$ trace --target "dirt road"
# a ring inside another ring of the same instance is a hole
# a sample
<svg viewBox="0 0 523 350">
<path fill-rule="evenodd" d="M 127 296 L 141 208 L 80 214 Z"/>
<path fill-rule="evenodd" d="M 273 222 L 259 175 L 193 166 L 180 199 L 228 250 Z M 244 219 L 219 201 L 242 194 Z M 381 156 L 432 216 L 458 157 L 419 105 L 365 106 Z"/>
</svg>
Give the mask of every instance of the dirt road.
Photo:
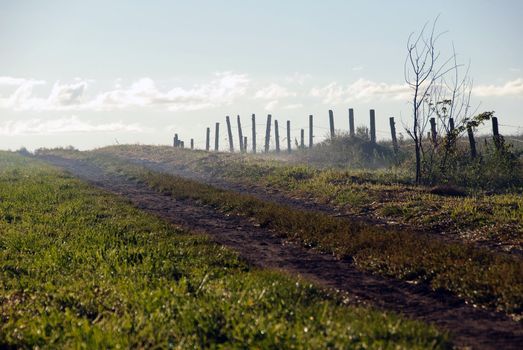
<svg viewBox="0 0 523 350">
<path fill-rule="evenodd" d="M 43 159 L 52 164 L 63 168 L 72 174 L 103 189 L 128 199 L 137 207 L 186 228 L 207 233 L 212 239 L 237 251 L 254 266 L 279 269 L 304 277 L 324 286 L 348 292 L 350 298 L 364 302 L 379 308 L 396 311 L 408 317 L 432 323 L 451 332 L 457 345 L 481 349 L 519 349 L 523 343 L 523 326 L 501 314 L 477 309 L 448 294 L 432 292 L 426 286 L 414 285 L 378 276 L 356 269 L 350 262 L 337 260 L 332 256 L 311 251 L 281 239 L 277 233 L 257 226 L 246 218 L 228 215 L 190 200 L 178 200 L 162 195 L 146 186 L 116 175 L 108 174 L 98 167 L 86 162 L 48 156 Z"/>
</svg>

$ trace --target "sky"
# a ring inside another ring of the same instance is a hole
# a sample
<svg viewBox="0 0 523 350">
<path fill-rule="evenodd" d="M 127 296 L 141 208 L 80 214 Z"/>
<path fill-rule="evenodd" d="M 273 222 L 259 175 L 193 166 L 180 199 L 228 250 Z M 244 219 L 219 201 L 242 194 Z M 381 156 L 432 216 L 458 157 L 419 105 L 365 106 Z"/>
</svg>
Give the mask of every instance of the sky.
<svg viewBox="0 0 523 350">
<path fill-rule="evenodd" d="M 376 109 L 378 139 L 389 138 L 388 118 L 395 116 L 399 133 L 409 124 L 411 92 L 405 84 L 404 66 L 408 36 L 439 15 L 437 30 L 444 33 L 437 45 L 443 56 L 450 54 L 454 44 L 459 62 L 470 66 L 469 75 L 474 81 L 470 104 L 479 111 L 495 111 L 499 119 L 501 134 L 523 133 L 523 0 L 484 1 L 446 0 L 425 2 L 417 1 L 265 0 L 193 1 L 125 0 L 100 1 L 52 0 L 0 0 L 0 149 L 72 146 L 83 150 L 120 143 L 171 144 L 175 132 L 187 143 L 193 138 L 197 148 L 205 147 L 205 128 L 221 123 L 221 147 L 226 148 L 225 116 L 231 116 L 236 136 L 236 116 L 240 114 L 245 134 L 250 137 L 251 114 L 256 114 L 260 145 L 266 116 L 270 114 L 283 126 L 290 119 L 292 139 L 299 137 L 299 129 L 307 127 L 309 113 L 315 117 L 315 141 L 320 141 L 328 132 L 328 109 L 334 110 L 335 129 L 348 129 L 348 108 L 354 108 L 356 126 L 368 125 L 369 109 Z M 488 132 L 491 126 L 485 125 L 478 132 Z"/>
</svg>

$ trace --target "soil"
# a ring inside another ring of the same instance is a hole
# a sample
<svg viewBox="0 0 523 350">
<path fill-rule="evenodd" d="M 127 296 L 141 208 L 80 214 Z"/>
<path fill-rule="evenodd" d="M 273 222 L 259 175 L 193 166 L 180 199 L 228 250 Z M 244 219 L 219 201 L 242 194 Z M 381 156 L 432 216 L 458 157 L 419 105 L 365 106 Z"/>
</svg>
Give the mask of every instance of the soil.
<svg viewBox="0 0 523 350">
<path fill-rule="evenodd" d="M 428 322 L 450 333 L 455 344 L 460 348 L 489 349 L 520 349 L 523 342 L 523 325 L 511 319 L 502 313 L 476 308 L 449 294 L 430 290 L 426 285 L 415 285 L 379 276 L 359 270 L 348 261 L 338 260 L 332 256 L 314 251 L 284 240 L 278 233 L 256 225 L 246 217 L 228 215 L 208 206 L 189 200 L 177 200 L 159 193 L 142 184 L 117 175 L 109 174 L 102 169 L 88 162 L 61 158 L 46 155 L 43 159 L 52 164 L 65 169 L 75 176 L 105 190 L 126 198 L 137 207 L 190 230 L 204 232 L 217 242 L 235 250 L 253 266 L 282 270 L 294 275 L 298 275 L 325 287 L 346 292 L 350 302 L 367 304 L 380 309 L 395 311 L 409 318 Z M 270 194 L 266 194 L 266 200 L 274 200 Z"/>
</svg>

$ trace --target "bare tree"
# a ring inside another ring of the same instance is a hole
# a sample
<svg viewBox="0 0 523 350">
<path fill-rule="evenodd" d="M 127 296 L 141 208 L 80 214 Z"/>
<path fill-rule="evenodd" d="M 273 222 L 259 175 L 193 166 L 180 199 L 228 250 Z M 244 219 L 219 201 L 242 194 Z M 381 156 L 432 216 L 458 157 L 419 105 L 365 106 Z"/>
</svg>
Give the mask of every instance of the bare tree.
<svg viewBox="0 0 523 350">
<path fill-rule="evenodd" d="M 458 120 L 463 119 L 469 112 L 470 91 L 472 84 L 468 77 L 468 69 L 464 77 L 460 78 L 459 73 L 460 66 L 457 62 L 457 56 L 455 51 L 445 59 L 441 58 L 441 53 L 437 48 L 438 39 L 445 33 L 436 32 L 437 17 L 429 28 L 428 22 L 418 34 L 411 33 L 407 42 L 407 55 L 404 67 L 404 76 L 406 82 L 413 92 L 411 101 L 412 107 L 412 124 L 404 128 L 413 141 L 415 149 L 416 165 L 416 183 L 419 184 L 423 179 L 422 162 L 427 160 L 423 140 L 430 118 L 437 118 L 440 132 L 444 129 L 445 134 L 449 135 L 450 127 L 449 119 L 457 116 Z M 435 144 L 429 156 L 432 157 L 437 144 Z"/>
</svg>

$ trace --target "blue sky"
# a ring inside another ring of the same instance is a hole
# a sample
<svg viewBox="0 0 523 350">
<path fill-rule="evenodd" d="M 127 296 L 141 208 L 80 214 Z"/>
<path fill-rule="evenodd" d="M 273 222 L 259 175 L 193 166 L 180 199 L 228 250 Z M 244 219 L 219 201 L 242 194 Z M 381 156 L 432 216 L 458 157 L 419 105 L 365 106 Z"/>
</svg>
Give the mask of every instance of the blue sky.
<svg viewBox="0 0 523 350">
<path fill-rule="evenodd" d="M 259 124 L 269 112 L 283 124 L 290 119 L 296 136 L 299 128 L 307 126 L 307 116 L 314 113 L 318 127 L 315 132 L 318 141 L 325 133 L 328 109 L 334 109 L 337 129 L 346 129 L 347 107 L 355 108 L 357 126 L 367 123 L 369 107 L 377 110 L 379 137 L 386 138 L 388 117 L 393 115 L 407 124 L 409 119 L 408 93 L 404 87 L 403 69 L 408 35 L 439 15 L 438 29 L 447 32 L 440 41 L 440 48 L 446 55 L 454 42 L 461 63 L 471 62 L 470 74 L 474 81 L 472 105 L 480 104 L 480 110 L 496 110 L 504 133 L 523 132 L 523 47 L 521 43 L 523 2 L 518 1 L 333 1 L 47 1 L 1 0 L 0 6 L 0 149 L 26 147 L 30 148 L 72 145 L 85 149 L 118 142 L 169 143 L 175 131 L 185 139 L 194 138 L 197 146 L 203 147 L 205 128 L 217 121 L 224 123 L 225 115 L 241 115 L 245 126 L 249 125 L 251 113 L 256 113 Z"/>
</svg>

